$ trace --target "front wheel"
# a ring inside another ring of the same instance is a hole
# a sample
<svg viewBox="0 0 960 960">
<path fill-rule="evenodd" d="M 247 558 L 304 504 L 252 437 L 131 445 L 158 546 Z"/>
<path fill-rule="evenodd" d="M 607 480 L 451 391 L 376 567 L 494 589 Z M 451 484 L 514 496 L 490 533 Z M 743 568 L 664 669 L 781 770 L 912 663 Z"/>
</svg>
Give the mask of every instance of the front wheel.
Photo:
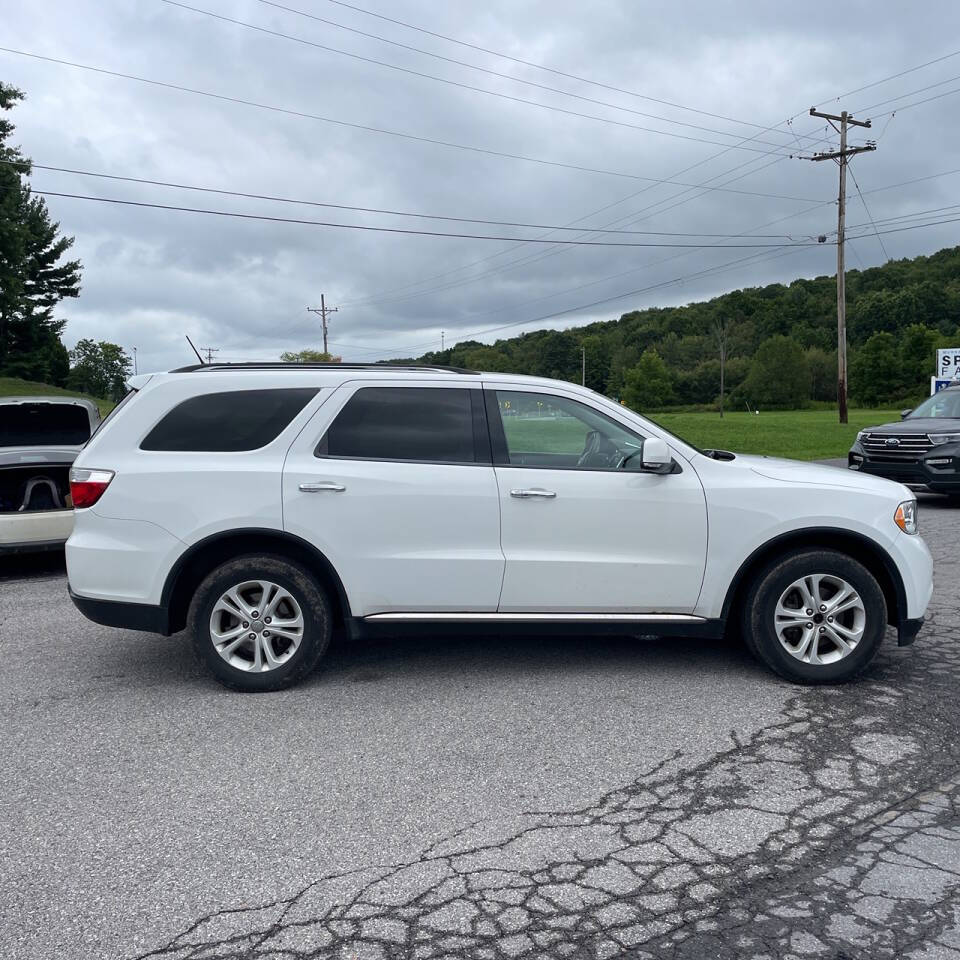
<svg viewBox="0 0 960 960">
<path fill-rule="evenodd" d="M 831 550 L 810 550 L 788 557 L 775 559 L 757 574 L 747 594 L 742 612 L 743 629 L 751 650 L 774 671 L 791 681 L 809 684 L 844 682 L 863 670 L 875 656 L 885 633 L 887 613 L 884 595 L 874 576 L 862 564 L 845 554 Z"/>
<path fill-rule="evenodd" d="M 188 626 L 197 656 L 225 686 L 244 692 L 273 691 L 295 684 L 314 668 L 330 643 L 332 615 L 329 599 L 314 578 L 300 565 L 280 557 L 268 555 L 250 555 L 232 560 L 215 569 L 202 581 L 193 598 L 188 615 Z"/>
</svg>

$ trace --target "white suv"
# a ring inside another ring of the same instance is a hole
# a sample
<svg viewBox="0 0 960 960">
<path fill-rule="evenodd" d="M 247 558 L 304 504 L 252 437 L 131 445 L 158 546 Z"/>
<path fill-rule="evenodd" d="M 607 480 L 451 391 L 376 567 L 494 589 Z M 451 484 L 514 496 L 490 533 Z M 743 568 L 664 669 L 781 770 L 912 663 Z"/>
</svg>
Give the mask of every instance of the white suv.
<svg viewBox="0 0 960 960">
<path fill-rule="evenodd" d="M 913 642 L 932 592 L 932 559 L 917 530 L 916 500 L 901 484 L 836 468 L 696 448 L 603 396 L 566 382 L 447 368 L 374 365 L 264 364 L 195 366 L 133 380 L 135 389 L 80 454 L 71 476 L 77 524 L 66 549 L 71 596 L 79 609 L 94 622 L 170 635 L 187 627 L 199 656 L 225 685 L 241 690 L 274 690 L 296 682 L 316 666 L 338 624 L 351 635 L 412 629 L 605 632 L 716 637 L 738 627 L 753 652 L 779 674 L 798 682 L 837 682 L 860 671 L 876 653 L 888 623 L 896 626 L 901 646 Z"/>
</svg>

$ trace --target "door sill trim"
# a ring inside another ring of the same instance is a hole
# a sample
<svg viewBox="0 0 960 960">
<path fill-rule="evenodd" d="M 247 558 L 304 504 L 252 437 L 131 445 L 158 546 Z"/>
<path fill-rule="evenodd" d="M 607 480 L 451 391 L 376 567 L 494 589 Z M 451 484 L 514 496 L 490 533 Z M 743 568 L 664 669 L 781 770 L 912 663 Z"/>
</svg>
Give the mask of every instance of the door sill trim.
<svg viewBox="0 0 960 960">
<path fill-rule="evenodd" d="M 687 614 L 665 613 L 566 613 L 562 612 L 544 613 L 455 612 L 390 612 L 367 615 L 362 619 L 367 622 L 403 621 L 460 622 L 466 621 L 504 623 L 529 622 L 611 622 L 636 623 L 706 623 L 706 618 Z"/>
</svg>

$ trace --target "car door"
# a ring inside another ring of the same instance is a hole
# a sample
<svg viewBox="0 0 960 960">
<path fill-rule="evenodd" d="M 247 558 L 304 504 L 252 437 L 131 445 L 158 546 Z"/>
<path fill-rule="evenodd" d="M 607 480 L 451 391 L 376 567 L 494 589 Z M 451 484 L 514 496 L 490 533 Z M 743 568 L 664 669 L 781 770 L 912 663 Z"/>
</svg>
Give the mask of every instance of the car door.
<svg viewBox="0 0 960 960">
<path fill-rule="evenodd" d="M 506 562 L 499 612 L 690 613 L 695 607 L 703 579 L 707 541 L 706 499 L 696 472 L 683 460 L 670 475 L 657 475 L 629 469 L 621 462 L 642 449 L 644 438 L 636 429 L 574 395 L 487 383 L 485 393 L 501 507 L 501 543 Z"/>
<path fill-rule="evenodd" d="M 499 541 L 499 502 L 483 408 L 482 389 L 475 379 L 444 376 L 443 382 L 359 380 L 343 384 L 301 433 L 287 454 L 283 476 L 284 529 L 318 546 L 341 576 L 354 617 L 394 612 L 495 612 L 505 565 Z"/>
</svg>

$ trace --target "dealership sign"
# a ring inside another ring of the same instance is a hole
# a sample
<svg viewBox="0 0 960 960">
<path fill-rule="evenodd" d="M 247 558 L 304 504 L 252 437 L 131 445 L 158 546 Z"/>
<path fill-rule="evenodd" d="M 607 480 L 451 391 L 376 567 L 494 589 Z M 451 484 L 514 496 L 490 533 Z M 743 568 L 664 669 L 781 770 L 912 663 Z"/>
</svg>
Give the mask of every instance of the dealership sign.
<svg viewBox="0 0 960 960">
<path fill-rule="evenodd" d="M 960 348 L 946 348 L 937 350 L 937 366 L 936 375 L 937 379 L 960 379 Z"/>
</svg>

